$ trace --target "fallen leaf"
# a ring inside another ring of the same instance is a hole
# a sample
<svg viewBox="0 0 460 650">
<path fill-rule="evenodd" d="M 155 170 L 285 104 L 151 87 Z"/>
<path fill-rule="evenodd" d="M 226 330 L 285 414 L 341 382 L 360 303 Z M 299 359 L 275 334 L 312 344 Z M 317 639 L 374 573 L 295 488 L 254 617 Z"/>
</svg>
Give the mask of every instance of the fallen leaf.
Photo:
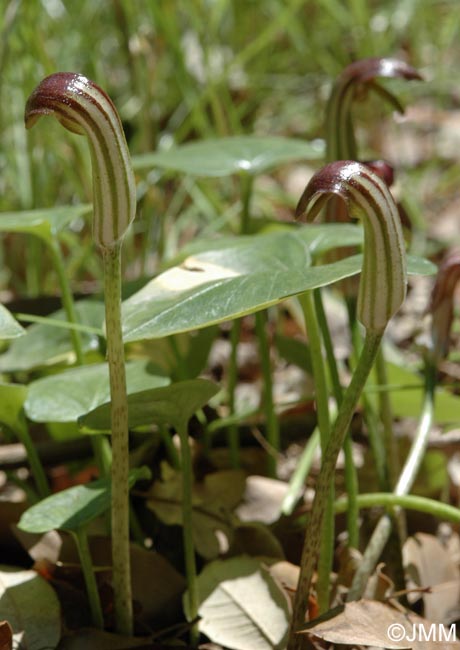
<svg viewBox="0 0 460 650">
<path fill-rule="evenodd" d="M 13 646 L 13 631 L 8 621 L 0 621 L 0 650 L 12 650 Z"/>
<path fill-rule="evenodd" d="M 236 470 L 225 470 L 207 475 L 202 483 L 195 483 L 192 494 L 193 508 L 192 533 L 197 552 L 207 559 L 212 559 L 227 551 L 233 540 L 234 530 L 234 517 L 232 512 L 241 499 L 244 488 L 244 474 Z M 167 464 L 163 464 L 162 472 L 163 480 L 155 482 L 151 489 L 147 505 L 158 517 L 162 522 L 168 525 L 182 525 L 182 474 L 171 469 Z"/>
<path fill-rule="evenodd" d="M 273 578 L 279 582 L 283 588 L 292 594 L 296 591 L 300 573 L 300 567 L 287 561 L 281 561 L 270 565 L 269 570 Z"/>
<path fill-rule="evenodd" d="M 289 487 L 287 483 L 282 481 L 261 476 L 256 475 L 247 477 L 245 490 L 242 502 L 235 511 L 238 517 L 243 521 L 255 521 L 267 524 L 271 524 L 278 520 L 280 516 L 283 501 Z"/>
<path fill-rule="evenodd" d="M 162 626 L 175 623 L 181 611 L 181 597 L 186 588 L 186 582 L 182 575 L 160 554 L 153 550 L 144 549 L 135 544 L 130 544 L 130 554 L 133 598 L 140 606 L 140 611 L 136 613 L 136 619 L 149 625 Z M 92 560 L 95 567 L 110 567 L 112 562 L 111 555 L 111 541 L 109 537 L 99 536 L 91 536 L 89 542 Z M 67 537 L 64 541 L 58 560 L 65 565 L 71 565 L 79 562 L 74 541 Z"/>
<path fill-rule="evenodd" d="M 199 628 L 213 642 L 233 650 L 280 650 L 285 647 L 289 623 L 289 605 L 285 594 L 270 574 L 262 559 L 250 558 L 246 556 L 239 556 L 228 560 L 217 560 L 207 565 L 198 578 L 198 591 L 200 595 L 200 604 L 198 612 L 200 617 Z M 187 603 L 186 596 L 183 603 Z"/>
<path fill-rule="evenodd" d="M 163 623 L 175 621 L 174 616 L 180 612 L 181 596 L 186 588 L 186 581 L 163 556 L 156 552 L 147 550 L 131 544 L 131 561 L 133 592 L 133 598 L 140 603 L 142 610 L 136 618 L 148 624 L 161 621 Z"/>
<path fill-rule="evenodd" d="M 56 595 L 52 587 L 34 571 L 23 570 L 12 567 L 2 566 L 0 570 L 0 618 L 8 621 L 13 630 L 14 643 L 28 650 L 43 650 L 44 647 L 55 648 L 59 641 L 61 632 L 60 613 L 60 606 Z"/>
<path fill-rule="evenodd" d="M 411 612 L 404 613 L 378 601 L 361 600 L 347 603 L 335 617 L 332 610 L 326 614 L 321 622 L 312 622 L 307 624 L 301 632 L 314 635 L 331 643 L 370 646 L 391 649 L 410 648 L 416 650 L 460 650 L 460 642 L 454 641 L 447 644 L 446 639 L 450 640 L 449 631 L 443 628 L 447 633 L 441 632 L 441 626 L 422 618 Z"/>
<path fill-rule="evenodd" d="M 54 565 L 59 558 L 60 551 L 62 546 L 62 537 L 60 533 L 54 530 L 44 534 L 34 533 L 28 533 L 19 529 L 15 524 L 12 529 L 16 538 L 24 549 L 35 562 L 41 562 L 45 561 Z"/>
<path fill-rule="evenodd" d="M 460 614 L 460 571 L 458 565 L 453 561 L 449 552 L 436 537 L 423 533 L 418 533 L 413 537 L 407 539 L 403 548 L 403 560 L 405 566 L 413 576 L 415 585 L 423 588 L 430 587 L 430 593 L 423 593 L 424 609 L 424 614 L 427 619 L 436 623 L 449 623 L 456 620 Z"/>
</svg>

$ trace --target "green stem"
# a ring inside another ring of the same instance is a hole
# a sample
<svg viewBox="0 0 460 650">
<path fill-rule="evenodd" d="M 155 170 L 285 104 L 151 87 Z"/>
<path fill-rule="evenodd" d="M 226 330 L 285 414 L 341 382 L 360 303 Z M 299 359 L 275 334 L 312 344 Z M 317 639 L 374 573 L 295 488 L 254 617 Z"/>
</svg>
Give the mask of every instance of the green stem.
<svg viewBox="0 0 460 650">
<path fill-rule="evenodd" d="M 59 281 L 61 292 L 62 302 L 68 321 L 74 325 L 78 325 L 78 318 L 76 313 L 73 295 L 68 281 L 61 250 L 58 241 L 53 237 L 49 243 L 49 250 L 51 254 L 53 265 Z M 109 475 L 111 463 L 111 455 L 108 441 L 105 437 L 101 435 L 91 436 L 91 442 L 97 466 L 102 477 Z M 84 355 L 82 345 L 81 335 L 78 328 L 72 328 L 70 332 L 75 354 L 77 366 L 84 365 Z"/>
<path fill-rule="evenodd" d="M 193 504 L 192 500 L 193 478 L 193 473 L 192 462 L 187 430 L 187 426 L 185 425 L 178 429 L 181 442 L 181 452 L 182 460 L 181 464 L 182 476 L 182 504 L 183 536 L 184 552 L 186 573 L 188 589 L 187 593 L 188 601 L 188 618 L 192 621 L 196 619 L 198 614 L 199 600 L 194 544 L 193 539 Z M 198 628 L 194 624 L 191 630 L 191 642 L 194 646 L 198 639 Z"/>
<path fill-rule="evenodd" d="M 35 446 L 30 436 L 25 417 L 21 417 L 17 427 L 15 428 L 15 432 L 19 440 L 24 446 L 27 453 L 27 459 L 30 466 L 39 495 L 42 499 L 50 495 L 51 491 L 48 482 L 45 471 Z"/>
<path fill-rule="evenodd" d="M 167 338 L 176 361 L 177 366 L 176 371 L 178 376 L 180 380 L 184 380 L 188 378 L 188 373 L 185 360 L 179 348 L 178 342 L 174 335 Z"/>
<path fill-rule="evenodd" d="M 161 438 L 166 450 L 166 452 L 169 462 L 174 469 L 179 470 L 181 466 L 180 458 L 177 450 L 173 442 L 170 432 L 166 426 L 160 426 L 160 434 Z"/>
<path fill-rule="evenodd" d="M 145 541 L 146 535 L 145 535 L 134 507 L 130 506 L 130 518 L 129 516 L 130 523 L 130 530 L 132 539 L 140 546 L 145 549 Z"/>
<path fill-rule="evenodd" d="M 356 499 L 358 492 L 358 477 L 356 468 L 353 459 L 352 439 L 349 433 L 345 439 L 344 445 L 345 463 L 345 479 L 346 489 L 349 501 L 349 507 L 347 514 L 348 546 L 358 548 L 359 536 L 358 509 Z M 322 297 L 321 289 L 316 289 L 313 291 L 316 313 L 323 340 L 332 386 L 333 393 L 338 407 L 340 406 L 343 396 L 343 390 L 340 381 L 331 335 L 324 308 Z"/>
<path fill-rule="evenodd" d="M 97 467 L 98 467 L 101 477 L 108 477 L 110 473 L 112 464 L 112 453 L 109 441 L 104 434 L 91 435 L 91 444 Z"/>
<path fill-rule="evenodd" d="M 320 435 L 318 427 L 316 427 L 306 444 L 299 461 L 298 461 L 294 472 L 289 483 L 289 487 L 282 504 L 281 511 L 286 517 L 291 515 L 298 500 L 305 483 L 306 478 L 312 465 L 315 452 L 320 442 Z"/>
<path fill-rule="evenodd" d="M 425 394 L 422 414 L 415 437 L 403 468 L 393 493 L 395 497 L 405 497 L 412 487 L 418 472 L 424 456 L 433 419 L 434 411 L 434 397 L 436 382 L 436 370 L 433 364 L 427 362 L 425 385 Z M 392 525 L 392 518 L 387 514 L 380 519 L 375 528 L 353 580 L 347 599 L 349 601 L 359 599 L 363 593 L 368 580 L 390 536 Z"/>
<path fill-rule="evenodd" d="M 128 413 L 121 317 L 121 245 L 119 241 L 111 248 L 102 247 L 105 283 L 105 304 L 107 339 L 107 352 L 109 368 L 111 397 L 112 449 L 113 456 L 111 473 L 112 483 L 112 553 L 114 598 L 116 629 L 118 633 L 128 635 L 132 634 L 133 623 L 130 570 L 129 529 L 129 489 L 128 485 L 129 463 Z"/>
<path fill-rule="evenodd" d="M 251 217 L 250 214 L 250 205 L 254 181 L 254 176 L 247 173 L 240 174 L 241 186 L 241 197 L 242 205 L 240 229 L 241 234 L 249 234 Z"/>
<path fill-rule="evenodd" d="M 342 446 L 357 404 L 375 359 L 383 332 L 372 332 L 368 331 L 364 343 L 360 358 L 350 384 L 346 391 L 336 420 L 333 426 L 322 464 L 316 487 L 316 492 L 310 515 L 302 553 L 300 575 L 296 594 L 287 650 L 300 650 L 303 643 L 301 635 L 296 634 L 296 630 L 303 624 L 306 606 L 323 531 L 323 525 L 326 508 L 330 493 L 330 487 L 333 482 L 337 458 Z"/>
<path fill-rule="evenodd" d="M 313 292 L 316 315 L 321 333 L 326 355 L 334 397 L 338 406 L 340 405 L 343 395 L 343 390 L 341 385 L 331 336 L 325 312 L 322 296 L 321 289 L 315 289 Z"/>
<path fill-rule="evenodd" d="M 60 247 L 56 239 L 52 237 L 49 243 L 49 249 L 52 259 L 53 265 L 59 281 L 61 292 L 63 306 L 66 313 L 67 319 L 70 323 L 78 324 L 78 319 L 76 313 L 72 292 L 68 281 Z M 78 365 L 83 365 L 84 359 L 81 337 L 79 331 L 71 328 L 70 333 L 75 353 L 76 359 Z"/>
<path fill-rule="evenodd" d="M 238 377 L 238 362 L 237 357 L 238 345 L 241 329 L 241 319 L 233 321 L 232 325 L 230 338 L 231 346 L 231 351 L 228 370 L 228 389 L 229 413 L 230 417 L 235 415 L 235 406 L 236 388 Z M 236 423 L 229 425 L 227 437 L 230 459 L 230 463 L 233 468 L 237 469 L 241 466 L 240 459 L 240 443 L 238 427 Z"/>
<path fill-rule="evenodd" d="M 29 297 L 38 297 L 40 294 L 40 284 L 42 252 L 40 239 L 32 238 L 28 238 L 26 245 L 26 256 L 27 260 L 26 269 L 26 279 L 27 289 Z"/>
<path fill-rule="evenodd" d="M 388 507 L 392 508 L 399 507 L 406 509 L 428 514 L 442 520 L 449 521 L 456 524 L 460 523 L 460 510 L 456 507 L 425 497 L 410 495 L 398 495 L 394 493 L 367 493 L 358 496 L 358 504 L 360 509 L 379 507 Z M 337 500 L 334 505 L 335 513 L 338 514 L 346 512 L 348 507 L 348 499 L 345 497 Z"/>
<path fill-rule="evenodd" d="M 79 557 L 85 583 L 91 614 L 93 625 L 98 629 L 104 629 L 104 622 L 100 599 L 89 547 L 87 533 L 85 529 L 81 528 L 76 531 L 72 531 L 72 535 L 75 541 Z"/>
<path fill-rule="evenodd" d="M 393 431 L 393 421 L 391 401 L 387 388 L 388 384 L 388 379 L 384 355 L 381 346 L 377 355 L 375 365 L 375 372 L 379 389 L 378 396 L 379 414 L 383 429 L 383 443 L 385 450 L 387 484 L 389 489 L 394 488 L 400 469 L 398 450 Z M 402 589 L 404 586 L 404 572 L 401 548 L 407 536 L 407 526 L 404 511 L 394 509 L 391 513 L 392 523 L 390 530 L 390 536 L 388 540 L 388 561 L 395 581 Z M 393 526 L 395 532 L 391 533 Z"/>
<path fill-rule="evenodd" d="M 232 322 L 231 337 L 231 351 L 228 370 L 228 390 L 229 412 L 230 417 L 235 414 L 235 394 L 238 377 L 238 368 L 237 353 L 241 330 L 241 320 L 239 319 Z M 242 204 L 240 227 L 241 234 L 246 234 L 249 228 L 250 216 L 250 203 L 252 195 L 253 183 L 253 176 L 245 173 L 239 175 L 240 181 L 241 198 Z M 231 424 L 228 429 L 228 437 L 227 437 L 231 466 L 236 469 L 240 468 L 241 464 L 240 451 L 240 444 L 238 428 L 236 424 Z"/>
<path fill-rule="evenodd" d="M 368 433 L 370 445 L 376 468 L 378 483 L 381 489 L 389 490 L 390 488 L 387 477 L 387 471 L 384 445 L 378 430 L 378 420 L 371 401 L 364 392 L 361 397 L 361 401 L 363 406 L 363 414 Z M 346 303 L 353 349 L 352 363 L 358 358 L 362 348 L 362 341 L 356 316 L 356 299 L 352 298 L 347 298 Z"/>
<path fill-rule="evenodd" d="M 408 493 L 412 487 L 424 456 L 434 415 L 434 405 L 436 382 L 436 370 L 435 366 L 428 362 L 426 370 L 426 376 L 425 395 L 422 410 L 422 416 L 412 445 L 394 491 L 396 495 L 403 495 Z"/>
<path fill-rule="evenodd" d="M 357 471 L 354 462 L 352 441 L 350 433 L 348 431 L 344 443 L 345 465 L 345 483 L 349 506 L 347 510 L 347 518 L 348 546 L 352 548 L 359 548 L 359 509 L 357 500 L 358 496 L 359 487 Z"/>
<path fill-rule="evenodd" d="M 302 310 L 309 341 L 313 375 L 315 384 L 315 397 L 317 413 L 318 425 L 320 431 L 321 445 L 322 452 L 325 451 L 330 435 L 330 424 L 328 400 L 328 390 L 323 358 L 321 336 L 316 317 L 312 294 L 310 291 L 302 294 L 298 297 Z"/>
<path fill-rule="evenodd" d="M 393 422 L 391 402 L 388 391 L 383 388 L 388 385 L 388 380 L 384 356 L 381 347 L 377 355 L 375 365 L 377 381 L 377 385 L 385 390 L 380 390 L 378 394 L 380 419 L 383 425 L 383 438 L 385 450 L 385 456 L 387 460 L 388 478 L 389 484 L 392 489 L 395 484 L 399 471 L 399 460 L 397 447 L 393 432 Z"/>
<path fill-rule="evenodd" d="M 309 340 L 313 375 L 315 386 L 315 396 L 318 424 L 320 434 L 322 461 L 322 466 L 330 437 L 330 420 L 328 398 L 329 393 L 327 384 L 320 330 L 318 326 L 312 292 L 307 292 L 299 296 Z M 318 574 L 317 589 L 320 612 L 326 611 L 329 606 L 329 594 L 330 576 L 333 560 L 334 532 L 333 503 L 334 499 L 334 485 L 332 480 L 330 484 L 324 516 L 320 555 L 318 566 Z"/>
<path fill-rule="evenodd" d="M 266 423 L 266 430 L 267 440 L 273 450 L 278 454 L 280 449 L 280 436 L 279 423 L 274 409 L 273 394 L 273 386 L 271 372 L 270 348 L 265 326 L 267 318 L 265 312 L 257 312 L 255 315 L 255 328 L 258 341 L 259 347 L 264 385 L 263 392 L 263 399 Z M 277 478 L 277 457 L 268 453 L 268 475 L 273 478 Z"/>
</svg>

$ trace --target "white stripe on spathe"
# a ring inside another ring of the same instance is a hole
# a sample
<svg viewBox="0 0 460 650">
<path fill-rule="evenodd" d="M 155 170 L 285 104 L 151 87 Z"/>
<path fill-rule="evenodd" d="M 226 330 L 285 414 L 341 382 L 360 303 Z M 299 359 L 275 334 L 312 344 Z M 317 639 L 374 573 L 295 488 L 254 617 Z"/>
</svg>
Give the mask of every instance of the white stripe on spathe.
<svg viewBox="0 0 460 650">
<path fill-rule="evenodd" d="M 407 279 L 406 259 L 403 235 L 398 210 L 390 192 L 384 181 L 364 165 L 353 161 L 336 161 L 325 166 L 313 176 L 301 197 L 296 212 L 296 218 L 304 217 L 308 221 L 314 219 L 320 208 L 332 195 L 339 195 L 346 203 L 350 214 L 363 220 L 365 237 L 363 266 L 359 292 L 357 316 L 367 330 L 377 332 L 383 331 L 391 317 L 395 314 L 405 299 Z"/>
<path fill-rule="evenodd" d="M 359 181 L 364 193 L 354 185 L 347 188 L 352 194 L 354 202 L 360 205 L 362 215 L 369 217 L 362 220 L 369 240 L 373 242 L 373 250 L 365 244 L 363 279 L 360 288 L 358 303 L 358 317 L 367 328 L 375 330 L 383 328 L 404 301 L 406 293 L 406 276 L 404 242 L 397 208 L 384 182 L 379 179 L 379 187 L 374 183 L 372 178 L 361 175 Z"/>
<path fill-rule="evenodd" d="M 122 238 L 135 215 L 136 209 L 135 181 L 128 149 L 121 122 L 115 107 L 110 99 L 98 86 L 84 76 L 73 73 L 56 73 L 43 80 L 32 94 L 26 108 L 26 124 L 31 127 L 40 115 L 55 113 L 60 122 L 68 129 L 74 132 L 87 135 L 89 141 L 92 161 L 94 214 L 93 227 L 93 236 L 98 245 L 105 248 L 111 248 Z"/>
</svg>

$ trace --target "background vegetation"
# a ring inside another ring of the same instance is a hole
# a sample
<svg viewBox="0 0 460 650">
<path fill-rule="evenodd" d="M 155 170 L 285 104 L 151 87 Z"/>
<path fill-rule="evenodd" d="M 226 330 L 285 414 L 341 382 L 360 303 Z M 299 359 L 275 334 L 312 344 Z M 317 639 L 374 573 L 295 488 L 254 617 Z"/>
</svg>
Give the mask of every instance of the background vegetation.
<svg viewBox="0 0 460 650">
<path fill-rule="evenodd" d="M 1 15 L 0 38 L 0 209 L 2 213 L 91 202 L 91 167 L 86 139 L 63 132 L 55 120 L 47 120 L 46 127 L 26 132 L 23 118 L 26 99 L 42 78 L 56 71 L 80 71 L 107 91 L 119 110 L 135 165 L 138 195 L 138 215 L 124 245 L 124 298 L 179 258 L 183 247 L 197 238 L 241 234 L 241 215 L 248 216 L 251 190 L 250 230 L 258 232 L 277 221 L 292 222 L 294 209 L 313 170 L 323 164 L 325 106 L 334 80 L 348 63 L 366 57 L 390 57 L 404 60 L 422 73 L 423 83 L 386 78 L 382 85 L 409 107 L 404 116 L 392 114 L 379 95 L 371 92 L 353 105 L 361 159 L 385 158 L 396 170 L 395 196 L 402 201 L 409 252 L 438 261 L 446 250 L 460 242 L 459 208 L 460 86 L 457 78 L 460 19 L 456 1 L 418 0 L 373 1 L 357 0 L 104 0 L 0 0 Z M 269 313 L 267 329 L 264 319 L 243 321 L 241 327 L 203 330 L 195 340 L 191 335 L 170 337 L 170 350 L 157 341 L 129 345 L 129 359 L 157 358 L 176 379 L 193 379 L 203 368 L 214 337 L 228 342 L 225 363 L 206 366 L 207 374 L 227 387 L 243 378 L 228 375 L 230 339 L 253 343 L 243 367 L 250 379 L 270 376 L 269 337 L 277 327 L 285 335 L 273 357 L 296 361 L 305 349 L 289 334 L 302 335 L 293 307 L 285 322 Z M 247 177 L 201 178 L 138 164 L 141 156 L 169 150 L 175 145 L 211 138 L 248 134 L 289 136 L 312 143 L 318 152 L 317 160 L 285 165 L 255 176 L 253 188 Z M 0 235 L 0 302 L 17 311 L 45 316 L 60 306 L 60 290 L 50 247 L 38 238 L 10 232 Z M 73 292 L 78 295 L 101 295 L 102 266 L 91 236 L 90 220 L 83 214 L 58 234 Z M 180 501 L 180 475 L 162 468 L 162 479 L 153 483 L 154 516 L 142 505 L 137 537 L 150 532 L 158 549 L 183 572 L 180 538 L 173 526 L 181 523 L 181 515 L 162 508 L 161 499 Z M 423 279 L 411 285 L 408 302 L 390 329 L 390 339 L 407 353 L 396 374 L 382 382 L 400 386 L 413 383 L 415 374 L 404 374 L 407 359 L 422 361 L 417 337 L 432 281 Z M 223 426 L 217 417 L 232 411 L 234 397 L 222 396 L 223 411 L 200 411 L 192 426 L 209 437 L 197 435 L 196 498 L 208 501 L 206 481 L 229 463 L 208 458 L 211 436 Z M 7 351 L 2 380 L 23 383 L 63 371 L 52 358 L 21 366 L 17 356 L 9 374 Z M 299 529 L 303 535 L 304 512 L 300 512 L 294 545 L 279 521 L 265 538 L 277 554 L 299 563 Z M 31 428 L 32 437 L 41 440 L 51 433 L 54 443 L 77 434 L 72 417 L 55 427 L 49 418 L 32 417 L 29 401 L 29 418 L 48 426 Z M 451 502 L 445 458 L 441 470 L 434 465 L 419 493 Z M 220 555 L 213 529 L 197 546 L 201 576 L 206 575 L 207 561 Z M 216 510 L 223 504 L 231 514 L 250 483 L 241 478 L 226 495 L 217 489 Z M 393 386 L 395 418 L 419 415 L 419 405 Z M 456 422 L 458 399 L 444 392 L 435 417 L 436 422 Z M 453 350 L 441 369 L 440 379 L 457 391 L 459 351 Z M 278 477 L 287 480 L 299 455 L 299 447 L 278 464 Z M 85 361 L 103 361 L 105 350 L 102 336 L 88 353 Z M 163 421 L 160 430 L 168 457 L 179 462 Z M 277 427 L 274 408 L 265 395 L 268 429 Z M 140 465 L 146 451 L 139 436 L 135 452 Z M 62 486 L 67 485 L 83 467 L 76 462 Z M 336 347 L 348 344 L 333 327 Z M 185 414 L 177 427 L 187 440 Z M 22 418 L 25 387 L 16 407 Z M 49 471 L 53 492 L 61 485 Z M 363 467 L 359 481 L 372 484 Z M 11 432 L 5 427 L 3 442 L 12 442 Z M 28 483 L 15 476 L 13 482 L 26 489 Z M 445 419 L 437 417 L 446 406 L 451 410 Z M 271 391 L 270 379 L 258 396 Z M 268 470 L 275 476 L 276 464 L 273 458 Z M 158 461 L 154 469 L 155 480 L 161 474 Z M 197 401 L 189 416 L 207 400 Z M 70 530 L 60 522 L 50 528 Z M 61 387 L 73 395 L 71 383 Z M 243 552 L 251 543 L 239 541 Z M 281 372 L 274 389 L 284 382 Z M 31 382 L 30 397 L 38 385 Z"/>
<path fill-rule="evenodd" d="M 87 149 L 82 138 L 62 138 L 58 125 L 49 120 L 48 128 L 27 133 L 22 125 L 25 100 L 40 78 L 57 70 L 79 71 L 103 86 L 114 100 L 122 116 L 132 154 L 161 149 L 193 139 L 242 133 L 280 134 L 310 139 L 323 138 L 324 105 L 333 79 L 348 62 L 365 56 L 393 56 L 405 59 L 422 72 L 426 83 L 408 86 L 392 82 L 401 96 L 420 108 L 417 125 L 398 125 L 392 142 L 383 143 L 384 155 L 395 165 L 405 189 L 405 200 L 414 205 L 416 221 L 422 226 L 432 215 L 429 200 L 437 196 L 436 209 L 447 194 L 453 170 L 439 178 L 446 161 L 433 160 L 432 143 L 443 111 L 457 108 L 458 84 L 454 74 L 460 18 L 454 1 L 416 0 L 373 2 L 358 0 L 343 3 L 332 0 L 236 0 L 86 1 L 39 0 L 28 2 L 3 0 L 0 63 L 1 122 L 0 205 L 2 211 L 89 201 L 91 188 Z M 153 252 L 160 241 L 160 254 L 170 256 L 186 240 L 197 233 L 236 228 L 237 218 L 232 181 L 208 183 L 187 178 L 171 180 L 154 171 L 142 178 L 140 212 L 134 231 L 143 255 L 129 256 L 135 267 L 127 272 L 132 275 L 155 268 Z M 13 242 L 2 269 L 3 285 L 29 295 L 53 291 L 53 280 L 35 242 L 29 243 L 24 257 L 21 243 Z M 290 219 L 289 208 L 299 199 L 279 177 L 274 182 L 258 181 L 255 213 Z M 69 276 L 81 281 L 99 277 L 99 269 L 89 249 L 81 246 L 81 232 L 67 234 Z M 369 156 L 381 155 L 383 123 L 373 119 L 373 128 L 364 143 Z M 381 114 L 380 100 L 372 97 L 361 115 L 362 120 Z M 415 143 L 411 136 L 415 128 L 424 138 Z M 28 260 L 32 256 L 34 264 L 14 264 L 14 259 Z M 421 111 L 428 103 L 433 121 Z"/>
</svg>

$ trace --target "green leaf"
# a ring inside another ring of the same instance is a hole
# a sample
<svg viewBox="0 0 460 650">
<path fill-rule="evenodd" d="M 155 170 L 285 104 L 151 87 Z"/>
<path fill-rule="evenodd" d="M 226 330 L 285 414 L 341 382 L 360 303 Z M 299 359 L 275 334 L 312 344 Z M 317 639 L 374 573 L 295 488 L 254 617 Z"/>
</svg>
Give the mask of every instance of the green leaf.
<svg viewBox="0 0 460 650">
<path fill-rule="evenodd" d="M 154 423 L 158 425 L 172 425 L 178 430 L 184 429 L 188 421 L 197 410 L 202 407 L 218 392 L 219 388 L 216 384 L 204 379 L 195 379 L 175 383 L 167 387 L 148 390 L 128 395 L 128 407 L 129 427 L 133 428 Z M 110 403 L 101 406 L 78 419 L 84 433 L 103 432 L 110 432 Z"/>
<path fill-rule="evenodd" d="M 308 374 L 312 375 L 311 360 L 311 355 L 309 347 L 307 343 L 301 340 L 296 339 L 291 336 L 286 336 L 279 334 L 275 334 L 274 340 L 277 350 L 281 357 L 290 363 L 295 365 L 303 370 Z"/>
<path fill-rule="evenodd" d="M 269 170 L 280 165 L 299 160 L 317 160 L 321 158 L 324 152 L 324 145 L 323 141 L 306 142 L 302 140 L 282 137 L 251 136 L 237 136 L 199 141 L 178 146 L 164 152 L 149 153 L 136 156 L 132 159 L 134 169 L 138 171 L 157 167 L 167 170 L 205 177 L 221 177 L 239 173 L 258 174 Z"/>
<path fill-rule="evenodd" d="M 0 422 L 9 427 L 12 431 L 21 433 L 24 429 L 25 425 L 23 407 L 27 394 L 27 387 L 20 384 L 12 384 L 0 383 Z"/>
<path fill-rule="evenodd" d="M 287 598 L 280 587 L 269 573 L 268 569 L 261 560 L 244 556 L 238 556 L 228 560 L 217 560 L 207 565 L 198 577 L 198 592 L 200 596 L 199 617 L 199 629 L 215 643 L 231 649 L 240 650 L 281 650 L 286 644 L 290 615 Z M 184 598 L 184 604 L 187 605 L 187 594 Z"/>
<path fill-rule="evenodd" d="M 109 509 L 111 500 L 111 484 L 109 479 L 102 479 L 83 485 L 78 485 L 54 494 L 28 509 L 21 517 L 18 527 L 25 532 L 41 534 L 56 530 L 70 531 L 75 532 L 86 526 L 94 519 L 101 515 Z M 151 474 L 149 468 L 144 467 L 131 470 L 129 477 L 129 485 L 131 489 L 138 480 L 150 479 Z"/>
<path fill-rule="evenodd" d="M 449 481 L 448 458 L 443 451 L 433 449 L 427 451 L 424 456 L 418 474 L 411 491 L 414 495 L 423 496 L 436 499 L 441 497 Z"/>
<path fill-rule="evenodd" d="M 288 232 L 249 237 L 230 248 L 206 252 L 186 259 L 184 263 L 161 274 L 123 304 L 123 317 L 124 337 L 126 341 L 160 337 L 170 334 L 203 327 L 249 313 L 278 302 L 289 295 L 345 277 L 360 270 L 357 263 L 336 265 L 314 269 L 309 268 L 309 252 L 306 244 L 292 233 Z"/>
<path fill-rule="evenodd" d="M 407 255 L 407 270 L 410 275 L 419 275 L 424 276 L 435 275 L 437 272 L 437 266 L 428 260 L 424 258 L 417 257 L 412 255 Z"/>
<path fill-rule="evenodd" d="M 30 383 L 27 397 L 24 407 L 27 417 L 36 422 L 76 422 L 80 416 L 91 411 L 98 406 L 109 402 L 110 398 L 109 370 L 107 363 L 72 368 L 57 374 L 42 378 Z M 143 360 L 126 363 L 127 393 L 136 393 L 142 389 L 163 386 L 169 384 L 169 379 L 155 367 Z"/>
<path fill-rule="evenodd" d="M 391 362 L 386 361 L 388 385 L 391 389 L 390 397 L 393 415 L 400 418 L 407 417 L 419 418 L 422 412 L 423 397 L 424 391 L 423 378 L 416 372 Z M 453 394 L 439 386 L 436 391 L 435 401 L 434 420 L 439 423 L 457 423 L 460 411 L 460 397 Z M 372 392 L 373 385 L 368 383 L 368 389 Z"/>
<path fill-rule="evenodd" d="M 318 255 L 335 247 L 343 247 L 360 245 L 363 241 L 363 229 L 360 225 L 350 224 L 338 224 L 317 223 L 300 226 L 296 223 L 277 222 L 277 227 L 274 232 L 272 227 L 265 232 L 257 234 L 239 236 L 231 235 L 195 239 L 182 247 L 179 254 L 167 262 L 167 267 L 176 266 L 183 262 L 188 256 L 210 251 L 214 251 L 248 245 L 254 238 L 264 236 L 277 237 L 282 237 L 287 233 L 291 233 L 307 245 L 312 255 Z"/>
<path fill-rule="evenodd" d="M 91 212 L 93 207 L 89 204 L 81 204 L 83 205 L 58 207 L 47 209 L 41 209 L 24 211 L 6 212 L 0 213 L 0 232 L 7 232 L 33 234 L 48 242 L 54 237 L 56 233 L 65 228 L 70 222 Z"/>
<path fill-rule="evenodd" d="M 0 619 L 8 621 L 13 630 L 14 647 L 30 650 L 42 650 L 46 648 L 56 648 L 61 636 L 61 625 L 60 606 L 56 593 L 49 583 L 34 571 L 17 569 L 9 566 L 2 566 L 0 572 Z"/>
<path fill-rule="evenodd" d="M 143 358 L 155 359 L 155 364 L 160 368 L 174 381 L 178 381 L 195 378 L 203 372 L 212 346 L 218 334 L 217 325 L 199 330 L 180 334 L 173 337 L 168 337 L 143 341 L 130 345 L 130 359 Z"/>
<path fill-rule="evenodd" d="M 23 336 L 25 332 L 24 328 L 18 323 L 8 310 L 2 305 L 0 305 L 0 339 L 12 339 Z"/>
<path fill-rule="evenodd" d="M 248 314 L 278 303 L 288 297 L 318 287 L 327 285 L 360 272 L 362 263 L 362 256 L 353 256 L 334 263 L 310 267 L 310 251 L 318 253 L 337 245 L 340 230 L 333 236 L 333 226 L 320 230 L 309 226 L 301 229 L 235 238 L 233 245 L 226 248 L 207 251 L 188 258 L 181 264 L 162 273 L 123 303 L 123 325 L 125 341 L 155 338 L 199 328 Z M 348 242 L 362 236 L 360 232 L 353 228 L 345 230 L 349 234 Z M 422 268 L 431 267 L 428 261 Z M 411 260 L 410 269 L 414 266 Z"/>
<path fill-rule="evenodd" d="M 46 365 L 50 365 L 72 360 L 74 356 L 74 349 L 69 330 L 64 328 L 46 324 L 34 324 L 29 327 L 21 338 L 12 342 L 9 348 L 0 358 L 0 371 L 4 372 L 29 371 Z M 102 325 L 104 317 L 104 303 L 87 300 L 83 300 L 76 303 L 75 307 L 79 323 L 100 329 L 102 335 Z M 83 351 L 98 350 L 98 335 L 83 332 L 81 336 Z M 61 321 L 66 321 L 67 317 L 62 309 L 50 315 L 50 319 Z"/>
</svg>

